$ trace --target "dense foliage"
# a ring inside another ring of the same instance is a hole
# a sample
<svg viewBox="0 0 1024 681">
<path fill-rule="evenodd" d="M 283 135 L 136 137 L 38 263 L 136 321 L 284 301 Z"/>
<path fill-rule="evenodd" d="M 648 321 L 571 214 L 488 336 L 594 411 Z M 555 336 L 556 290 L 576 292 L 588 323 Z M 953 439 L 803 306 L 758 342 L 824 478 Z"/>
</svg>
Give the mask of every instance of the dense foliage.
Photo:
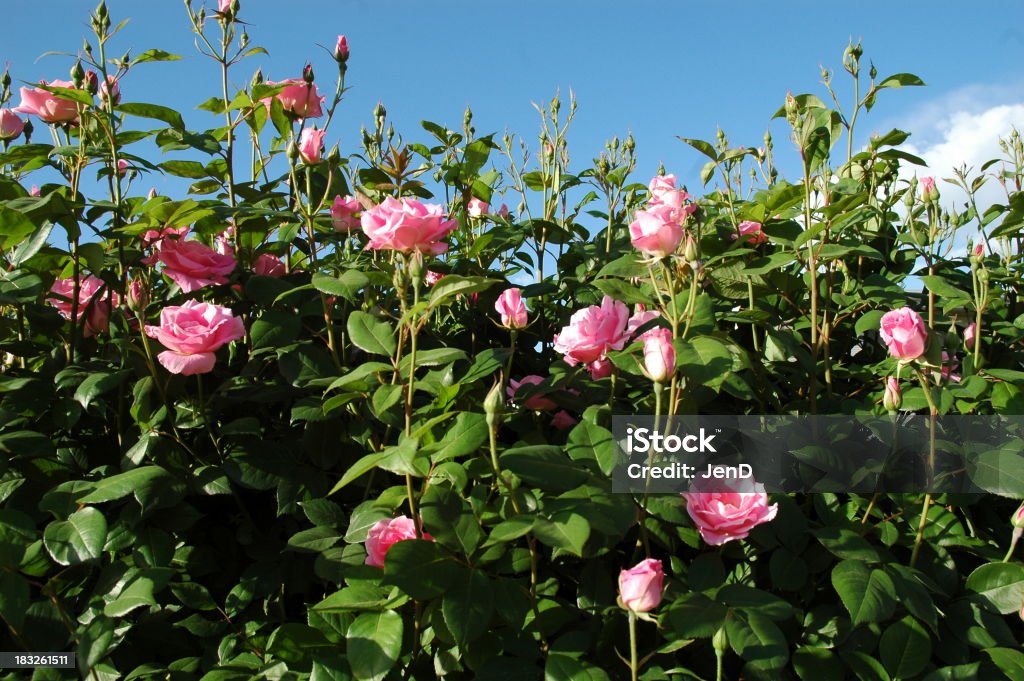
<svg viewBox="0 0 1024 681">
<path fill-rule="evenodd" d="M 826 72 L 830 106 L 813 94 L 789 96 L 775 116 L 788 121 L 802 174 L 787 181 L 776 168 L 771 137 L 759 148 L 683 139 L 706 159 L 703 197 L 691 197 L 668 175 L 635 183 L 633 140 L 613 140 L 589 168 L 571 165 L 566 139 L 576 103 L 545 104 L 537 153 L 510 136 L 477 135 L 469 111 L 460 131 L 426 121 L 408 143 L 378 106 L 360 149 L 323 150 L 331 115 L 342 102 L 350 47 L 338 40 L 336 89 L 321 99 L 314 70 L 228 92 L 229 72 L 252 53 L 236 3 L 221 2 L 217 13 L 187 9 L 199 47 L 223 77 L 224 93 L 200 104 L 219 124 L 193 131 L 171 107 L 132 101 L 131 78 L 176 57 L 158 49 L 111 60 L 116 30 L 102 3 L 92 18 L 93 36 L 67 80 L 23 88 L 17 112 L 0 110 L 0 252 L 0 345 L 0 650 L 77 651 L 79 670 L 36 670 L 37 679 L 434 679 L 525 680 L 682 679 L 1023 679 L 1024 565 L 1010 553 L 1011 517 L 1023 490 L 1013 474 L 998 495 L 747 495 L 712 504 L 709 497 L 612 494 L 609 476 L 617 456 L 609 425 L 612 414 L 882 414 L 901 410 L 937 414 L 1021 414 L 1024 408 L 1022 269 L 1024 151 L 1019 134 L 1003 141 L 1005 158 L 939 182 L 909 179 L 921 161 L 898 147 L 909 134 L 895 129 L 855 149 L 855 121 L 890 89 L 923 84 L 909 73 L 880 78 L 853 45 L 842 56 L 854 100 L 844 107 Z M 145 196 L 146 176 L 157 172 L 190 180 L 187 196 Z M 973 198 L 985 182 L 1003 186 L 1006 202 L 979 208 Z M 957 211 L 939 196 L 956 184 L 969 200 Z M 14 96 L 5 76 L 2 107 Z"/>
</svg>

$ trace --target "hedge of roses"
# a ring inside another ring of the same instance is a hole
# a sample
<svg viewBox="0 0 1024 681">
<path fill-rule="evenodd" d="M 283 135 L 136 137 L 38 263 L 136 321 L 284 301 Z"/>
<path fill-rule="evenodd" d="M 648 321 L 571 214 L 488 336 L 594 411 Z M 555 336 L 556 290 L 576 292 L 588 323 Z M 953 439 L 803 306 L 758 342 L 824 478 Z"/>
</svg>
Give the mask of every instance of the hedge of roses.
<svg viewBox="0 0 1024 681">
<path fill-rule="evenodd" d="M 889 89 L 923 84 L 910 73 L 880 78 L 853 44 L 843 55 L 844 86 L 824 75 L 835 109 L 813 94 L 788 96 L 780 109 L 799 160 L 797 178 L 780 176 L 770 135 L 759 148 L 683 139 L 706 159 L 703 196 L 692 195 L 670 172 L 636 182 L 633 139 L 613 140 L 589 167 L 571 163 L 565 135 L 576 109 L 556 98 L 544 106 L 538 152 L 511 138 L 477 134 L 468 110 L 461 130 L 423 121 L 423 132 L 398 135 L 379 105 L 360 145 L 335 145 L 329 122 L 343 101 L 350 51 L 344 36 L 334 46 L 328 80 L 310 66 L 275 64 L 275 77 L 231 93 L 239 62 L 253 54 L 238 1 L 221 0 L 215 12 L 186 7 L 198 47 L 223 76 L 224 93 L 201 103 L 216 127 L 193 131 L 171 107 L 132 101 L 132 79 L 176 57 L 156 49 L 113 60 L 117 29 L 102 3 L 71 77 L 13 89 L 5 74 L 0 111 L 0 231 L 3 370 L 0 379 L 0 650 L 76 651 L 78 670 L 37 670 L 33 678 L 398 680 L 811 679 L 1020 679 L 1024 567 L 1013 551 L 1022 526 L 1017 475 L 985 495 L 769 495 L 757 484 L 695 487 L 683 496 L 612 494 L 612 414 L 1020 414 L 1024 408 L 1021 281 L 1024 151 L 1018 133 L 1001 142 L 1005 157 L 942 181 L 912 178 L 923 162 L 898 147 L 909 134 L 895 129 L 854 149 L 855 122 Z M 182 196 L 146 195 L 147 178 L 162 172 L 191 182 Z M 1002 185 L 1006 203 L 975 205 L 984 183 Z M 956 211 L 939 194 L 963 190 L 968 202 Z"/>
</svg>

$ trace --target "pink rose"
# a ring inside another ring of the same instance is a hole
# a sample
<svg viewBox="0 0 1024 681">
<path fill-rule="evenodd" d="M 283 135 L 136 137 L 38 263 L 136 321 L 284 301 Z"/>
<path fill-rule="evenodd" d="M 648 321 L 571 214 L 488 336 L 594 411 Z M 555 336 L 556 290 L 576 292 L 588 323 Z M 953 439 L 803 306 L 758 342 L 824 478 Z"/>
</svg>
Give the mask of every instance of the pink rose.
<svg viewBox="0 0 1024 681">
<path fill-rule="evenodd" d="M 364 564 L 376 567 L 384 567 L 385 558 L 387 553 L 394 544 L 404 540 L 417 539 L 415 523 L 412 519 L 406 516 L 400 516 L 393 519 L 382 519 L 378 521 L 369 529 L 365 545 L 367 556 Z M 421 539 L 433 541 L 433 537 L 427 533 L 423 531 Z"/>
<path fill-rule="evenodd" d="M 768 505 L 768 498 L 764 486 L 749 479 L 713 479 L 697 478 L 690 486 L 690 491 L 683 493 L 686 503 L 686 510 L 697 527 L 704 541 L 711 545 L 720 545 L 733 540 L 746 538 L 753 528 L 774 518 L 778 510 L 777 504 Z"/>
<path fill-rule="evenodd" d="M 285 111 L 299 118 L 314 118 L 321 117 L 323 113 L 321 105 L 325 98 L 320 96 L 314 83 L 307 84 L 305 80 L 293 78 L 278 82 L 267 81 L 268 86 L 286 85 L 276 96 Z M 272 97 L 268 97 L 263 100 L 268 108 L 268 113 Z"/>
<path fill-rule="evenodd" d="M 733 234 L 733 240 L 740 238 L 744 238 L 751 245 L 756 246 L 768 242 L 768 236 L 763 232 L 761 223 L 753 221 L 743 221 L 738 226 L 738 234 Z"/>
<path fill-rule="evenodd" d="M 637 304 L 634 309 L 634 313 L 629 319 L 627 325 L 627 336 L 633 340 L 643 340 L 658 328 L 650 328 L 637 338 L 633 338 L 638 330 L 646 323 L 661 316 L 659 311 L 655 310 L 648 310 L 641 304 Z"/>
<path fill-rule="evenodd" d="M 231 309 L 190 299 L 181 306 L 169 306 L 160 311 L 160 326 L 145 325 L 146 335 L 159 341 L 167 350 L 158 355 L 159 361 L 170 373 L 188 375 L 207 373 L 213 369 L 216 359 L 215 352 L 227 343 L 242 338 L 245 332 L 242 319 L 233 315 Z"/>
<path fill-rule="evenodd" d="M 885 381 L 885 387 L 883 397 L 883 405 L 886 410 L 892 412 L 898 411 L 902 405 L 902 395 L 898 380 L 893 376 L 888 376 Z"/>
<path fill-rule="evenodd" d="M 345 35 L 339 35 L 336 44 L 334 52 L 335 60 L 342 64 L 347 62 L 350 55 L 350 51 L 347 39 Z"/>
<path fill-rule="evenodd" d="M 888 348 L 890 355 L 901 360 L 912 360 L 921 356 L 925 351 L 927 340 L 927 330 L 923 321 L 919 314 L 908 306 L 885 313 L 881 319 L 880 326 L 880 336 Z"/>
<path fill-rule="evenodd" d="M 1011 525 L 1015 528 L 1024 528 L 1024 504 L 1022 504 L 1014 513 L 1011 519 Z"/>
<path fill-rule="evenodd" d="M 164 239 L 159 244 L 157 251 L 157 258 L 164 266 L 164 273 L 180 286 L 185 294 L 210 285 L 227 283 L 227 276 L 235 269 L 236 261 L 232 255 L 221 254 L 200 242 L 192 240 L 182 240 Z"/>
<path fill-rule="evenodd" d="M 358 200 L 351 196 L 347 196 L 343 198 L 340 195 L 335 197 L 330 210 L 334 228 L 338 231 L 347 231 L 360 226 L 359 215 L 362 207 Z"/>
<path fill-rule="evenodd" d="M 142 281 L 139 279 L 132 279 L 128 284 L 126 292 L 126 303 L 129 309 L 137 311 L 143 310 L 148 305 L 149 299 L 149 293 Z"/>
<path fill-rule="evenodd" d="M 445 275 L 441 273 L 430 270 L 426 270 L 424 277 L 424 283 L 428 286 L 432 286 L 441 280 Z"/>
<path fill-rule="evenodd" d="M 508 206 L 503 202 L 496 214 L 500 217 L 505 218 L 509 217 L 509 210 Z"/>
<path fill-rule="evenodd" d="M 299 152 L 302 159 L 307 165 L 315 165 L 321 161 L 323 149 L 323 139 L 327 130 L 318 130 L 315 128 L 307 128 L 302 131 L 299 142 Z"/>
<path fill-rule="evenodd" d="M 623 607 L 635 613 L 643 613 L 651 611 L 661 603 L 664 575 L 661 561 L 654 559 L 645 559 L 632 568 L 620 571 L 619 580 L 619 599 Z"/>
<path fill-rule="evenodd" d="M 119 159 L 117 163 L 117 168 L 116 172 L 118 176 L 124 176 L 129 168 L 129 164 L 127 160 L 123 159 Z"/>
<path fill-rule="evenodd" d="M 541 394 L 535 394 L 526 398 L 522 402 L 522 406 L 533 411 L 548 411 L 557 408 L 557 404 L 546 396 Z M 510 378 L 507 393 L 509 398 L 514 400 L 519 391 L 520 387 L 524 385 L 542 385 L 544 378 L 537 375 L 526 375 L 519 381 Z"/>
<path fill-rule="evenodd" d="M 500 313 L 503 326 L 510 329 L 521 329 L 526 327 L 528 320 L 528 311 L 521 297 L 521 291 L 517 288 L 510 288 L 501 293 L 495 303 L 495 310 Z"/>
<path fill-rule="evenodd" d="M 924 177 L 920 179 L 921 197 L 922 201 L 929 203 L 935 201 L 939 198 L 939 194 L 934 177 Z"/>
<path fill-rule="evenodd" d="M 984 254 L 984 244 L 979 243 L 975 245 L 973 253 L 975 257 L 982 257 Z"/>
<path fill-rule="evenodd" d="M 0 110 L 0 140 L 10 140 L 15 139 L 21 135 L 23 131 L 25 123 L 12 109 L 4 108 Z"/>
<path fill-rule="evenodd" d="M 654 383 L 665 383 L 674 372 L 676 365 L 676 357 L 673 342 L 672 331 L 663 327 L 658 327 L 645 334 L 643 351 L 644 355 L 644 372 Z"/>
<path fill-rule="evenodd" d="M 225 15 L 230 12 L 233 0 L 218 0 L 218 13 Z"/>
<path fill-rule="evenodd" d="M 40 197 L 41 196 L 41 192 L 38 186 L 33 184 L 29 192 L 30 196 L 36 197 Z"/>
<path fill-rule="evenodd" d="M 109 99 L 112 99 L 112 104 L 116 106 L 121 100 L 121 96 L 118 79 L 113 75 L 108 75 L 105 81 L 99 85 L 99 94 L 101 101 L 105 102 Z"/>
<path fill-rule="evenodd" d="M 951 358 L 947 351 L 942 351 L 942 361 L 941 374 L 942 378 L 958 383 L 961 381 L 961 375 L 952 372 L 954 372 L 959 369 L 959 362 L 955 357 Z"/>
<path fill-rule="evenodd" d="M 673 174 L 653 177 L 648 186 L 649 193 L 648 204 L 653 207 L 668 200 L 669 203 L 674 203 L 679 192 L 676 188 L 676 176 Z"/>
<path fill-rule="evenodd" d="M 256 258 L 253 264 L 253 273 L 261 276 L 278 277 L 286 275 L 285 263 L 278 257 L 268 253 L 263 253 Z"/>
<path fill-rule="evenodd" d="M 578 423 L 578 420 L 569 413 L 565 409 L 559 411 L 552 417 L 551 426 L 559 430 L 566 430 L 572 427 Z"/>
<path fill-rule="evenodd" d="M 597 380 L 610 376 L 612 372 L 612 361 L 606 357 L 597 360 L 587 365 L 589 371 L 592 379 Z"/>
<path fill-rule="evenodd" d="M 442 205 L 425 204 L 415 199 L 387 197 L 381 204 L 363 212 L 360 219 L 362 230 L 369 238 L 368 248 L 376 250 L 394 250 L 407 253 L 414 252 L 424 252 L 436 255 L 447 251 L 449 244 L 439 241 L 457 227 L 457 221 L 447 220 Z"/>
<path fill-rule="evenodd" d="M 56 124 L 78 122 L 78 105 L 75 101 L 63 98 L 40 88 L 34 88 L 20 87 L 21 103 L 13 111 L 37 116 L 46 123 Z M 48 83 L 41 81 L 41 83 L 52 87 L 75 89 L 75 84 L 69 81 L 55 80 Z"/>
<path fill-rule="evenodd" d="M 191 229 L 187 226 L 175 228 L 169 227 L 158 230 L 148 230 L 141 235 L 141 239 L 143 248 L 154 248 L 153 252 L 149 256 L 142 258 L 141 263 L 147 265 L 154 265 L 158 261 L 156 249 L 161 241 L 166 238 L 171 238 L 175 239 L 184 238 Z"/>
<path fill-rule="evenodd" d="M 467 204 L 467 214 L 472 217 L 480 217 L 487 214 L 490 207 L 488 203 L 476 197 L 471 197 Z"/>
<path fill-rule="evenodd" d="M 84 313 L 83 336 L 90 337 L 106 332 L 109 327 L 109 317 L 112 307 L 119 305 L 119 296 L 114 292 L 109 292 L 104 281 L 96 276 L 90 275 L 81 280 L 78 292 L 76 316 L 73 321 L 77 323 Z M 52 304 L 65 319 L 72 319 L 74 294 L 74 278 L 56 280 L 50 290 L 52 295 L 48 297 Z M 101 298 L 95 298 L 102 288 L 104 292 Z M 60 300 L 54 296 L 61 296 Z"/>
<path fill-rule="evenodd" d="M 565 326 L 554 338 L 554 349 L 565 356 L 566 363 L 572 366 L 582 363 L 590 366 L 592 371 L 610 372 L 610 361 L 607 366 L 601 361 L 606 359 L 606 353 L 611 350 L 621 350 L 628 339 L 627 324 L 629 316 L 628 308 L 625 304 L 605 295 L 600 306 L 595 305 L 577 311 L 571 316 L 569 325 Z"/>
<path fill-rule="evenodd" d="M 977 330 L 976 322 L 973 322 L 967 326 L 963 334 L 963 340 L 965 348 L 973 351 L 975 343 Z"/>
<path fill-rule="evenodd" d="M 230 225 L 214 238 L 214 250 L 221 255 L 234 256 L 235 250 L 232 244 L 234 237 L 235 231 L 233 226 Z"/>
<path fill-rule="evenodd" d="M 676 209 L 668 205 L 658 205 L 646 210 L 640 210 L 635 213 L 635 220 L 629 225 L 629 229 L 632 245 L 639 250 L 647 255 L 661 258 L 673 254 L 683 237 L 683 229 Z"/>
</svg>

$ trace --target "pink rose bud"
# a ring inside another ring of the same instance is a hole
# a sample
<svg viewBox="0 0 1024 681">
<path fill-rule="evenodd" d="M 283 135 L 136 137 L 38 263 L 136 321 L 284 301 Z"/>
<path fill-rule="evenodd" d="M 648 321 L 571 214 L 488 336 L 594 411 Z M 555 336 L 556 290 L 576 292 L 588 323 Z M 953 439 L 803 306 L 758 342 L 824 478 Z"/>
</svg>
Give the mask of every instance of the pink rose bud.
<svg viewBox="0 0 1024 681">
<path fill-rule="evenodd" d="M 327 130 L 318 130 L 315 128 L 307 128 L 302 131 L 299 142 L 299 153 L 303 161 L 308 165 L 315 165 L 321 161 L 324 146 L 323 139 Z"/>
<path fill-rule="evenodd" d="M 934 177 L 925 177 L 920 179 L 921 195 L 922 202 L 929 203 L 934 202 L 938 200 L 939 194 Z"/>
<path fill-rule="evenodd" d="M 883 397 L 883 405 L 886 410 L 890 412 L 895 412 L 899 410 L 902 405 L 902 395 L 898 380 L 893 376 L 888 376 L 885 381 L 885 387 Z"/>
<path fill-rule="evenodd" d="M 981 242 L 975 245 L 973 253 L 975 257 L 982 257 L 984 254 L 984 246 Z"/>
<path fill-rule="evenodd" d="M 965 348 L 972 351 L 974 348 L 976 338 L 977 326 L 975 322 L 973 322 L 967 326 L 963 334 L 963 340 Z"/>
<path fill-rule="evenodd" d="M 185 294 L 211 285 L 228 283 L 228 275 L 234 271 L 236 263 L 233 255 L 219 253 L 206 245 L 194 240 L 162 239 L 157 247 L 157 258 L 164 266 L 164 273 L 176 283 Z"/>
<path fill-rule="evenodd" d="M 147 199 L 151 200 L 157 196 L 158 196 L 157 190 L 153 187 L 154 188 L 150 188 L 149 192 L 147 194 Z"/>
<path fill-rule="evenodd" d="M 503 202 L 496 214 L 500 217 L 505 218 L 509 217 L 510 212 L 508 206 Z"/>
<path fill-rule="evenodd" d="M 13 111 L 37 116 L 46 123 L 56 124 L 67 123 L 78 123 L 78 105 L 74 100 L 65 99 L 40 88 L 34 88 L 20 87 L 21 103 Z M 58 87 L 74 89 L 75 85 L 72 81 L 55 80 L 48 83 L 41 81 L 41 83 L 53 87 Z"/>
<path fill-rule="evenodd" d="M 500 313 L 503 326 L 510 329 L 518 329 L 525 328 L 528 322 L 528 311 L 524 303 L 521 298 L 521 291 L 517 288 L 510 288 L 501 293 L 495 303 L 495 310 Z"/>
<path fill-rule="evenodd" d="M 218 0 L 218 13 L 224 15 L 230 14 L 233 0 Z"/>
<path fill-rule="evenodd" d="M 658 258 L 662 258 L 674 253 L 683 237 L 683 230 L 677 209 L 663 203 L 649 209 L 636 211 L 634 221 L 628 226 L 632 245 L 643 253 Z"/>
<path fill-rule="evenodd" d="M 40 197 L 41 196 L 41 192 L 38 186 L 33 184 L 29 192 L 30 196 L 36 197 Z"/>
<path fill-rule="evenodd" d="M 146 325 L 144 329 L 147 336 L 155 339 L 168 349 L 158 355 L 158 360 L 170 373 L 186 375 L 202 374 L 212 371 L 216 360 L 215 352 L 227 343 L 243 338 L 245 331 L 242 319 L 233 315 L 231 309 L 195 300 L 190 300 L 180 306 L 169 306 L 160 311 L 160 326 Z"/>
<path fill-rule="evenodd" d="M 121 100 L 121 96 L 118 79 L 112 75 L 108 75 L 106 81 L 99 86 L 99 94 L 102 101 L 106 102 L 107 99 L 112 99 L 112 104 L 116 106 Z"/>
<path fill-rule="evenodd" d="M 551 426 L 559 430 L 566 430 L 572 427 L 578 423 L 578 419 L 574 417 L 565 410 L 561 410 L 552 417 Z"/>
<path fill-rule="evenodd" d="M 260 276 L 279 277 L 286 275 L 286 268 L 284 262 L 277 256 L 267 253 L 263 253 L 257 257 L 253 264 L 253 273 Z"/>
<path fill-rule="evenodd" d="M 119 296 L 114 292 L 110 292 L 104 281 L 96 276 L 90 275 L 82 278 L 78 288 L 77 306 L 74 305 L 74 278 L 69 278 L 56 280 L 50 290 L 49 302 L 56 308 L 62 317 L 77 322 L 84 317 L 83 332 L 84 337 L 91 337 L 107 331 L 109 326 L 109 317 L 112 307 L 120 304 Z"/>
<path fill-rule="evenodd" d="M 7 108 L 4 108 L 0 110 L 0 140 L 10 140 L 15 139 L 22 134 L 25 124 L 23 120 L 12 110 Z"/>
<path fill-rule="evenodd" d="M 126 302 L 129 309 L 138 312 L 143 310 L 148 305 L 149 297 L 148 293 L 142 281 L 138 279 L 134 279 L 129 282 L 126 293 Z"/>
<path fill-rule="evenodd" d="M 557 408 L 557 404 L 553 401 L 544 395 L 534 394 L 522 401 L 522 406 L 528 410 L 537 411 L 549 411 Z M 519 381 L 510 378 L 507 394 L 510 399 L 515 400 L 520 388 L 525 385 L 542 385 L 544 378 L 537 375 L 526 375 Z"/>
<path fill-rule="evenodd" d="M 330 209 L 333 227 L 338 231 L 348 231 L 360 226 L 359 214 L 362 210 L 362 207 L 358 200 L 350 196 L 343 197 L 336 196 Z"/>
<path fill-rule="evenodd" d="M 673 203 L 675 199 L 675 194 L 679 191 L 676 187 L 676 177 L 673 173 L 668 175 L 658 175 L 651 179 L 648 186 L 649 194 L 648 203 L 652 206 L 666 202 Z"/>
<path fill-rule="evenodd" d="M 267 81 L 267 86 L 286 86 L 275 96 L 281 103 L 283 110 L 297 118 L 315 118 L 323 116 L 322 104 L 325 99 L 319 95 L 315 84 L 309 83 L 302 79 L 288 79 L 279 82 Z M 272 96 L 263 100 L 269 112 Z"/>
<path fill-rule="evenodd" d="M 612 361 L 605 356 L 586 365 L 591 375 L 591 379 L 598 380 L 610 376 L 612 372 Z"/>
<path fill-rule="evenodd" d="M 386 554 L 395 543 L 405 540 L 417 539 L 415 523 L 412 519 L 406 516 L 400 516 L 393 519 L 382 519 L 378 521 L 369 529 L 365 545 L 367 556 L 364 564 L 376 567 L 384 567 Z M 433 541 L 433 537 L 427 533 L 423 531 L 421 539 Z"/>
<path fill-rule="evenodd" d="M 686 503 L 686 509 L 706 543 L 717 546 L 734 540 L 746 538 L 754 527 L 774 519 L 778 510 L 777 504 L 769 505 L 764 486 L 749 479 L 722 479 L 698 477 L 690 486 L 690 491 L 682 493 Z"/>
<path fill-rule="evenodd" d="M 97 93 L 99 85 L 98 76 L 94 71 L 89 71 L 85 73 L 83 87 L 86 91 L 93 95 Z"/>
<path fill-rule="evenodd" d="M 885 313 L 881 319 L 880 328 L 880 336 L 888 348 L 890 355 L 904 361 L 912 360 L 921 356 L 925 351 L 927 340 L 927 330 L 923 321 L 919 314 L 908 306 Z"/>
<path fill-rule="evenodd" d="M 369 239 L 368 248 L 375 250 L 393 250 L 406 253 L 415 252 L 428 253 L 436 255 L 447 251 L 449 244 L 440 241 L 458 226 L 457 221 L 447 219 L 444 209 L 441 205 L 423 203 L 416 199 L 387 197 L 381 204 L 362 212 L 360 220 L 362 230 Z"/>
<path fill-rule="evenodd" d="M 432 286 L 441 280 L 445 275 L 441 273 L 433 271 L 428 269 L 425 274 L 424 281 L 427 286 Z"/>
<path fill-rule="evenodd" d="M 658 327 L 645 334 L 644 343 L 644 372 L 655 383 L 666 383 L 675 371 L 676 363 L 676 357 L 673 342 L 672 333 L 668 328 Z"/>
<path fill-rule="evenodd" d="M 1024 528 L 1024 504 L 1022 504 L 1014 513 L 1011 519 L 1011 525 L 1015 528 Z"/>
<path fill-rule="evenodd" d="M 475 197 L 471 197 L 467 204 L 467 214 L 472 217 L 480 217 L 488 213 L 490 204 Z"/>
<path fill-rule="evenodd" d="M 347 62 L 350 55 L 350 51 L 347 39 L 345 35 L 339 35 L 337 39 L 336 45 L 334 53 L 335 58 L 338 63 L 343 64 Z"/>
<path fill-rule="evenodd" d="M 632 568 L 620 571 L 619 580 L 619 600 L 624 608 L 635 613 L 643 613 L 651 611 L 661 603 L 664 575 L 661 561 L 654 559 L 645 559 Z"/>
<path fill-rule="evenodd" d="M 629 310 L 625 304 L 608 296 L 604 296 L 600 305 L 595 305 L 577 311 L 571 316 L 569 324 L 553 337 L 554 350 L 564 355 L 564 361 L 572 367 L 582 363 L 588 366 L 593 374 L 596 370 L 606 376 L 611 372 L 610 361 L 605 366 L 606 353 L 611 350 L 621 350 L 629 340 L 627 325 L 629 318 Z"/>
<path fill-rule="evenodd" d="M 763 232 L 761 223 L 753 221 L 743 221 L 738 226 L 738 235 L 734 235 L 734 240 L 738 238 L 746 240 L 751 245 L 756 246 L 768 242 L 768 236 Z"/>
<path fill-rule="evenodd" d="M 129 168 L 129 164 L 127 160 L 123 159 L 119 159 L 117 162 L 117 172 L 116 170 L 118 176 L 124 176 Z"/>
</svg>

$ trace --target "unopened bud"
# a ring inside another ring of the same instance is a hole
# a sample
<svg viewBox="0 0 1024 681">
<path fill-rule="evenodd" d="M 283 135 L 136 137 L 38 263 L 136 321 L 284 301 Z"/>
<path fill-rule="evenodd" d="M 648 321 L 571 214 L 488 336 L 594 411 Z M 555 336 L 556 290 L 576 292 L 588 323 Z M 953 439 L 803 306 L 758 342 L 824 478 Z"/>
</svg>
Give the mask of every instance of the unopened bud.
<svg viewBox="0 0 1024 681">
<path fill-rule="evenodd" d="M 313 68 L 311 64 L 306 64 L 303 70 L 303 78 L 306 84 L 310 85 L 314 82 L 315 78 L 314 72 Z"/>
<path fill-rule="evenodd" d="M 76 88 L 82 88 L 85 78 L 85 72 L 80 61 L 77 60 L 70 71 L 71 78 Z"/>
<path fill-rule="evenodd" d="M 240 37 L 240 45 L 242 49 L 246 48 L 249 43 L 249 37 L 247 32 L 243 31 Z"/>
<path fill-rule="evenodd" d="M 134 279 L 127 285 L 126 296 L 127 305 L 130 310 L 137 312 L 141 312 L 148 305 L 149 295 L 141 280 Z"/>
<path fill-rule="evenodd" d="M 697 261 L 699 256 L 698 246 L 696 241 L 692 235 L 687 235 L 686 238 L 683 254 L 684 259 L 689 263 Z"/>
<path fill-rule="evenodd" d="M 713 647 L 717 654 L 725 653 L 728 649 L 728 640 L 725 629 L 726 628 L 722 627 L 714 634 L 712 641 Z"/>
<path fill-rule="evenodd" d="M 898 380 L 894 376 L 890 376 L 885 379 L 885 387 L 883 397 L 883 405 L 886 410 L 890 412 L 896 412 L 902 407 L 902 395 Z"/>
<path fill-rule="evenodd" d="M 96 73 L 92 71 L 87 71 L 84 76 L 84 88 L 89 94 L 94 95 L 97 93 L 99 88 L 98 77 Z"/>
<path fill-rule="evenodd" d="M 382 102 L 378 102 L 374 109 L 373 113 L 374 117 L 380 120 L 385 118 L 387 114 L 386 110 Z"/>
<path fill-rule="evenodd" d="M 264 77 L 261 68 L 258 68 L 254 74 L 251 80 L 251 87 L 254 87 L 258 85 L 263 83 Z"/>
<path fill-rule="evenodd" d="M 498 382 L 491 388 L 484 401 L 484 409 L 488 426 L 493 429 L 501 426 L 505 400 L 505 393 L 502 383 Z"/>
<path fill-rule="evenodd" d="M 1020 507 L 1016 510 L 1011 518 L 1011 525 L 1015 528 L 1024 528 L 1024 503 L 1022 503 Z"/>
<path fill-rule="evenodd" d="M 292 165 L 296 164 L 298 160 L 300 155 L 300 151 L 298 146 L 293 139 L 289 144 L 286 151 L 286 156 L 289 161 Z"/>
<path fill-rule="evenodd" d="M 334 54 L 335 60 L 340 64 L 346 64 L 350 55 L 350 51 L 347 39 L 345 35 L 339 35 L 335 47 Z"/>
</svg>

